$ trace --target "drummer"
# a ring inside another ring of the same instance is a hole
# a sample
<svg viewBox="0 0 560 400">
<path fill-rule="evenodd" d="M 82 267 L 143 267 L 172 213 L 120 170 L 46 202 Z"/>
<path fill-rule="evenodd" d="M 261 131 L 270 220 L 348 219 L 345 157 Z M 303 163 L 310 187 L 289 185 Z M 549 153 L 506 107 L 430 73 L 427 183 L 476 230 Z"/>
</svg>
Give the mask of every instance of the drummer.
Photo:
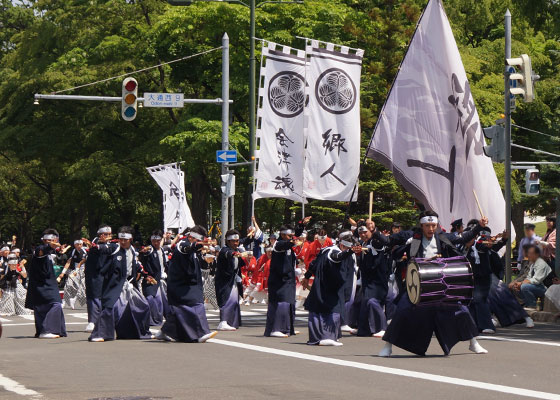
<svg viewBox="0 0 560 400">
<path fill-rule="evenodd" d="M 452 347 L 460 341 L 470 340 L 469 350 L 479 354 L 488 352 L 480 346 L 475 338 L 478 334 L 478 330 L 467 308 L 459 302 L 455 303 L 416 306 L 411 303 L 407 295 L 403 295 L 400 300 L 394 316 L 382 340 L 388 342 L 378 355 L 382 357 L 391 357 L 393 345 L 418 355 L 425 355 L 434 332 L 445 355 L 448 355 Z M 482 218 L 477 226 L 460 237 L 450 236 L 446 234 L 437 232 L 439 227 L 438 214 L 433 211 L 425 211 L 419 215 L 419 229 L 415 231 L 411 241 L 406 244 L 405 257 L 409 260 L 413 258 L 448 258 L 462 255 L 456 250 L 455 244 L 465 243 L 475 238 L 487 223 L 487 218 Z"/>
</svg>

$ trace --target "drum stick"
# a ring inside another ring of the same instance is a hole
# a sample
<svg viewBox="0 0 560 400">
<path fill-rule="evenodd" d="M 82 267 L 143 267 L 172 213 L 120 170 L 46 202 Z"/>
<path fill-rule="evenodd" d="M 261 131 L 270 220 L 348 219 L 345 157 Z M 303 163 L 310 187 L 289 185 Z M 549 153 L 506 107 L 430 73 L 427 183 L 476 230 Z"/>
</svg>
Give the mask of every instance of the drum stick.
<svg viewBox="0 0 560 400">
<path fill-rule="evenodd" d="M 373 219 L 372 218 L 372 214 L 373 200 L 373 192 L 370 192 L 369 197 L 369 220 Z"/>
<path fill-rule="evenodd" d="M 478 197 L 476 193 L 475 189 L 473 189 L 473 193 L 481 216 L 481 218 L 484 218 L 484 214 L 481 207 Z"/>
</svg>

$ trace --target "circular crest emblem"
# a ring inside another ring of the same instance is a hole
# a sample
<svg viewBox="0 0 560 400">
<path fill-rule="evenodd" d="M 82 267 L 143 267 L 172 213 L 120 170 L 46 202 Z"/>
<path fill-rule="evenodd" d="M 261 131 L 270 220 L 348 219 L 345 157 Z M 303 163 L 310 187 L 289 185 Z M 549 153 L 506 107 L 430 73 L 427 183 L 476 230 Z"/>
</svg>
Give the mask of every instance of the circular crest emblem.
<svg viewBox="0 0 560 400">
<path fill-rule="evenodd" d="M 117 260 L 120 261 L 122 260 L 122 256 L 118 255 L 120 256 L 117 256 Z"/>
<path fill-rule="evenodd" d="M 347 73 L 341 69 L 337 68 L 331 68 L 322 73 L 317 80 L 315 87 L 315 95 L 322 108 L 331 113 L 336 114 L 342 114 L 346 113 L 352 109 L 356 103 L 357 93 L 355 85 Z"/>
<path fill-rule="evenodd" d="M 305 102 L 305 96 L 304 91 L 305 81 L 303 77 L 295 72 L 285 71 L 277 74 L 272 78 L 269 85 L 268 96 L 269 102 L 273 111 L 278 115 L 285 118 L 292 118 L 298 115 L 303 111 Z"/>
</svg>

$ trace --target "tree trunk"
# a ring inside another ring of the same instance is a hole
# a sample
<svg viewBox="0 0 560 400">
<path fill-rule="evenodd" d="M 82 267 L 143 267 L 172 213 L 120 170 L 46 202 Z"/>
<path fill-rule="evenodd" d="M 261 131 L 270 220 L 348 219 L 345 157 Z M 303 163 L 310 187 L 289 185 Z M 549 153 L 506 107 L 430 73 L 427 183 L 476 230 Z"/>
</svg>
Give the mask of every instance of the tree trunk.
<svg viewBox="0 0 560 400">
<path fill-rule="evenodd" d="M 206 226 L 206 222 L 207 216 L 206 212 L 208 208 L 208 203 L 209 199 L 208 195 L 207 186 L 203 176 L 200 174 L 194 174 L 192 179 L 191 186 L 192 199 L 191 204 L 191 210 L 192 216 L 196 224 L 198 224 L 202 226 Z"/>
<path fill-rule="evenodd" d="M 522 202 L 518 202 L 520 203 L 512 204 L 512 222 L 516 235 L 516 248 L 517 252 L 522 251 L 519 248 L 519 244 L 521 240 L 524 236 L 524 231 L 523 227 L 524 223 L 524 207 Z"/>
</svg>

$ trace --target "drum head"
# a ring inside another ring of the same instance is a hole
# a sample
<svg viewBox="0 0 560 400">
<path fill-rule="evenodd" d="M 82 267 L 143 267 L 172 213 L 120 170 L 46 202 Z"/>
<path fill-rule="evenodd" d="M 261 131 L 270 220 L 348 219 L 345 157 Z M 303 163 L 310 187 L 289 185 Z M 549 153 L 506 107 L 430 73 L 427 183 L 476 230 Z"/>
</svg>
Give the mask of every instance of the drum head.
<svg viewBox="0 0 560 400">
<path fill-rule="evenodd" d="M 420 277 L 417 264 L 414 262 L 410 262 L 407 269 L 406 280 L 407 292 L 410 300 L 412 304 L 417 304 L 420 302 L 421 290 Z"/>
</svg>

